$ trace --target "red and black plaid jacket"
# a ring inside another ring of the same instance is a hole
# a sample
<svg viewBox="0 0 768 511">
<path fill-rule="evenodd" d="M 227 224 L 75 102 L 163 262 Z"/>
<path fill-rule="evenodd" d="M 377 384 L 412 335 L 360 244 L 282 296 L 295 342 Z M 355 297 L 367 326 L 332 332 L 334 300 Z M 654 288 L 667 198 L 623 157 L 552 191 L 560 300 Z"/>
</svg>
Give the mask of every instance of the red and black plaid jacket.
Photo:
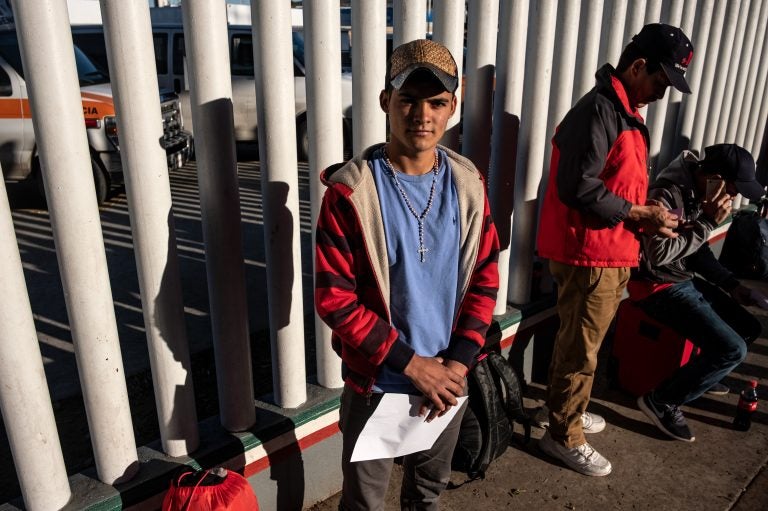
<svg viewBox="0 0 768 511">
<path fill-rule="evenodd" d="M 391 323 L 389 307 L 389 279 L 386 241 L 376 187 L 367 160 L 379 146 L 373 146 L 356 159 L 330 168 L 323 172 L 322 178 L 327 187 L 318 220 L 316 236 L 315 301 L 317 312 L 333 331 L 332 346 L 348 367 L 345 382 L 359 393 L 369 392 L 383 363 L 401 372 L 413 356 L 413 349 L 399 338 Z M 459 294 L 460 306 L 445 357 L 471 366 L 475 355 L 484 344 L 486 333 L 491 321 L 498 288 L 498 261 L 499 243 L 491 216 L 482 176 L 470 161 L 452 151 L 441 147 L 448 156 L 457 190 L 460 216 Z"/>
</svg>

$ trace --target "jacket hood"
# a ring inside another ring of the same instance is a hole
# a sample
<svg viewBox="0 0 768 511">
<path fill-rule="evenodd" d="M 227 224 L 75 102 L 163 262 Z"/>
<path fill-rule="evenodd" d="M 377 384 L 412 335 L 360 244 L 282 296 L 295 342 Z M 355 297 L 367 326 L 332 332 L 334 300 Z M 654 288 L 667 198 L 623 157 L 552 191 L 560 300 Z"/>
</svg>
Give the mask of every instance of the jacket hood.
<svg viewBox="0 0 768 511">
<path fill-rule="evenodd" d="M 685 150 L 666 167 L 660 171 L 656 177 L 656 181 L 663 180 L 676 184 L 682 189 L 692 190 L 696 189 L 692 167 L 699 161 L 695 154 L 690 151 Z M 654 188 L 655 181 L 651 188 Z"/>
<path fill-rule="evenodd" d="M 356 188 L 368 173 L 367 169 L 368 161 L 373 154 L 380 148 L 386 144 L 380 143 L 371 146 L 364 150 L 361 154 L 356 156 L 347 162 L 334 164 L 321 172 L 321 182 L 328 187 L 338 183 L 343 184 L 353 190 Z M 444 152 L 454 164 L 458 164 L 463 170 L 475 174 L 481 179 L 481 175 L 472 162 L 463 156 L 444 146 L 438 144 L 437 148 Z"/>
</svg>

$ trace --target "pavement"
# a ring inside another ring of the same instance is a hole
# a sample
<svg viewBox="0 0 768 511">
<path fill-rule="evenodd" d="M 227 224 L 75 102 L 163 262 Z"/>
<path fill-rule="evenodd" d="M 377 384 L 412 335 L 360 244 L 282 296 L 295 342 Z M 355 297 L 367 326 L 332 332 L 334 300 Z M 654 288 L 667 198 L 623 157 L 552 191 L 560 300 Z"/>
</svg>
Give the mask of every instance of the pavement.
<svg viewBox="0 0 768 511">
<path fill-rule="evenodd" d="M 706 395 L 682 408 L 696 437 L 693 443 L 676 441 L 661 433 L 637 407 L 634 397 L 615 387 L 607 374 L 607 355 L 611 340 L 607 339 L 603 347 L 589 411 L 602 415 L 608 424 L 603 432 L 589 436 L 587 441 L 612 462 L 613 472 L 605 477 L 582 476 L 539 451 L 538 442 L 545 430 L 534 427 L 529 444 L 522 444 L 521 427 L 516 428 L 516 441 L 490 466 L 485 479 L 467 482 L 462 473 L 452 473 L 451 486 L 441 495 L 440 508 L 445 511 L 513 509 L 552 510 L 714 510 L 753 511 L 768 509 L 768 311 L 750 308 L 763 324 L 763 336 L 751 345 L 746 361 L 724 380 L 732 389 L 741 389 L 749 379 L 758 379 L 760 401 L 750 431 L 735 431 L 731 425 L 738 398 L 736 390 L 725 396 Z M 397 464 L 391 478 L 385 510 L 399 510 L 398 496 L 402 472 Z M 543 383 L 530 383 L 525 393 L 526 407 L 532 412 L 543 403 L 544 387 Z M 336 511 L 339 499 L 337 495 L 312 507 L 311 511 Z M 749 282 L 768 293 L 768 283 Z"/>
</svg>

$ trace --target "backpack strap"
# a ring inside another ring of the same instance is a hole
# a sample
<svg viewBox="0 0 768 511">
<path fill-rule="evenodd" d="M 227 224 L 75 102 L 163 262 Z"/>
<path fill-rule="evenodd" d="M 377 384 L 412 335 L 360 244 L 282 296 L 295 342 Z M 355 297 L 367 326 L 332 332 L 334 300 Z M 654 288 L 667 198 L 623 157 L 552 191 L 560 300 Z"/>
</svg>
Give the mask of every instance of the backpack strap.
<svg viewBox="0 0 768 511">
<path fill-rule="evenodd" d="M 489 365 L 502 381 L 504 394 L 505 410 L 510 421 L 516 422 L 522 425 L 524 429 L 524 443 L 529 443 L 531 435 L 531 419 L 524 409 L 522 399 L 522 392 L 519 377 L 507 360 L 501 355 L 495 352 L 489 352 L 487 359 Z"/>
<path fill-rule="evenodd" d="M 488 365 L 488 359 L 486 354 L 482 354 L 478 358 L 476 363 L 470 373 L 481 395 L 479 401 L 482 405 L 483 412 L 487 426 L 490 417 L 494 416 L 496 412 L 493 408 L 497 398 L 494 388 L 493 376 L 490 368 Z M 481 450 L 474 462 L 467 472 L 470 480 L 481 479 L 485 479 L 485 472 L 492 461 L 491 459 L 490 448 L 491 439 L 486 436 L 483 439 Z"/>
</svg>

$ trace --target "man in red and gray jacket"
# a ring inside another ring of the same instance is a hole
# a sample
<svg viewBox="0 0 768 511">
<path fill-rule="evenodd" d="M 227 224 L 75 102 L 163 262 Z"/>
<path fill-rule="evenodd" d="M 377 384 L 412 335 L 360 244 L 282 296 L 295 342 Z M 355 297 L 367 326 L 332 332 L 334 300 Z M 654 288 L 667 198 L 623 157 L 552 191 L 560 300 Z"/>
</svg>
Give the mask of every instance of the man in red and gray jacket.
<svg viewBox="0 0 768 511">
<path fill-rule="evenodd" d="M 558 311 L 560 322 L 550 366 L 547 405 L 549 409 L 549 427 L 539 444 L 542 450 L 583 475 L 604 476 L 611 472 L 611 464 L 585 441 L 584 432 L 599 432 L 606 424 L 600 416 L 586 412 L 593 381 L 599 347 L 618 306 L 632 267 L 638 265 L 639 243 L 636 236 L 639 231 L 675 236 L 671 229 L 677 227 L 677 218 L 661 205 L 653 203 L 646 205 L 649 134 L 638 109 L 661 98 L 670 84 L 685 93 L 691 92 L 683 76 L 694 52 L 691 43 L 679 28 L 661 24 L 644 26 L 623 51 L 616 69 L 606 63 L 596 74 L 597 83 L 565 116 L 554 135 L 549 180 L 544 199 L 538 237 L 539 256 L 550 260 L 550 270 L 558 287 Z"/>
<path fill-rule="evenodd" d="M 342 468 L 344 478 L 340 510 L 382 509 L 393 458 L 351 462 L 351 455 L 362 429 L 386 393 L 409 394 L 424 397 L 421 411 L 429 421 L 446 413 L 465 393 L 465 374 L 482 346 L 490 323 L 498 286 L 498 240 L 490 214 L 482 176 L 469 160 L 437 144 L 456 108 L 457 66 L 448 49 L 430 40 L 416 40 L 396 48 L 390 60 L 385 88 L 380 95 L 380 106 L 389 116 L 390 142 L 371 147 L 350 162 L 324 171 L 323 179 L 327 187 L 317 225 L 315 306 L 320 316 L 333 329 L 333 348 L 340 354 L 345 385 L 341 399 L 339 426 L 343 435 Z M 404 475 L 400 498 L 403 509 L 437 509 L 438 497 L 450 479 L 450 465 L 463 411 L 459 410 L 431 448 L 403 456 Z"/>
</svg>

